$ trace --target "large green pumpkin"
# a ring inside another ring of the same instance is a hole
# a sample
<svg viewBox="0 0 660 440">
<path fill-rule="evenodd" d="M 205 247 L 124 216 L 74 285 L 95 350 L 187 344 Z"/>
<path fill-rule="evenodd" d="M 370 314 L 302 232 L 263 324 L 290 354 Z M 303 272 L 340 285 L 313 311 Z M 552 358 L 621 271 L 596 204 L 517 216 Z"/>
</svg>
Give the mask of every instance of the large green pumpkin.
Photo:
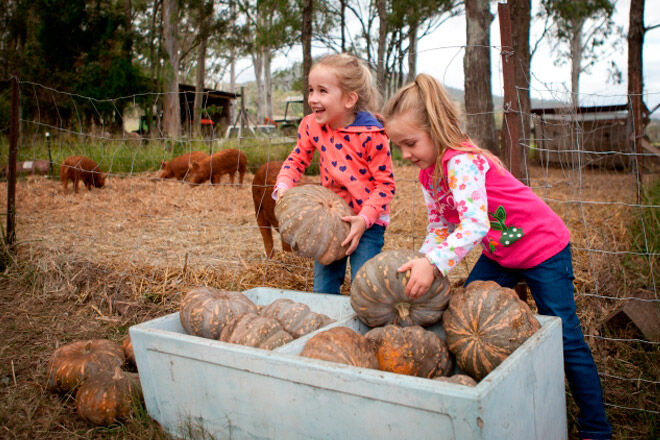
<svg viewBox="0 0 660 440">
<path fill-rule="evenodd" d="M 443 324 L 446 334 L 446 341 L 450 351 L 455 355 L 458 366 L 475 379 L 480 380 L 496 367 L 541 326 L 526 303 L 520 300 L 515 291 L 500 286 L 492 281 L 474 281 L 468 285 L 466 289 L 457 291 L 453 294 L 448 307 L 443 316 Z"/>
<path fill-rule="evenodd" d="M 402 326 L 420 325 L 429 326 L 439 321 L 449 301 L 449 283 L 445 277 L 436 278 L 427 292 L 421 297 L 414 299 L 407 297 L 404 292 L 407 283 L 410 277 L 410 271 L 403 273 L 396 271 L 400 266 L 407 262 L 423 256 L 416 252 L 401 250 L 393 250 L 380 253 L 369 260 L 359 269 L 351 286 L 351 305 L 362 322 L 371 327 L 375 327 L 391 324 Z"/>
<path fill-rule="evenodd" d="M 280 233 L 282 240 L 290 245 L 295 254 L 305 257 L 310 257 L 322 264 L 327 265 L 346 256 L 347 246 L 340 246 L 348 235 L 350 228 L 349 224 L 341 220 L 342 217 L 354 215 L 352 211 L 340 196 L 327 188 L 317 185 L 300 185 L 286 191 L 275 206 L 275 214 L 278 220 Z"/>
</svg>

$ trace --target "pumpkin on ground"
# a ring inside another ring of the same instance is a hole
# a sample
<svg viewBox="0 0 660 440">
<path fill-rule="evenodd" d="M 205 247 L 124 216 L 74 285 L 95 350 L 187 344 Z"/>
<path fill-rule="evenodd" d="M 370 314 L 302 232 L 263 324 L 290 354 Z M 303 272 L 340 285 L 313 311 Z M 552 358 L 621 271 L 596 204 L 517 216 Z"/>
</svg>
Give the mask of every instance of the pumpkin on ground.
<svg viewBox="0 0 660 440">
<path fill-rule="evenodd" d="M 396 271 L 400 266 L 423 255 L 416 252 L 401 250 L 389 250 L 381 253 L 371 258 L 359 269 L 351 286 L 350 302 L 354 310 L 362 322 L 371 327 L 377 327 L 389 324 L 404 326 L 418 325 L 425 326 L 431 325 L 439 321 L 449 301 L 449 283 L 445 277 L 436 278 L 427 292 L 419 298 L 411 299 L 404 294 L 405 287 L 410 277 L 410 271 L 403 273 Z"/>
<path fill-rule="evenodd" d="M 84 419 L 97 425 L 108 425 L 127 418 L 130 414 L 133 404 L 142 399 L 142 394 L 138 375 L 134 373 L 127 373 L 117 367 L 113 370 L 100 372 L 86 380 L 78 389 L 75 400 L 78 413 Z"/>
<path fill-rule="evenodd" d="M 318 333 L 308 340 L 300 355 L 306 357 L 340 363 L 360 367 L 378 369 L 378 362 L 375 351 L 375 347 L 373 343 L 362 335 L 347 327 L 341 326 L 337 326 Z"/>
<path fill-rule="evenodd" d="M 131 366 L 136 367 L 136 363 L 135 356 L 133 349 L 132 341 L 129 334 L 123 341 L 121 346 L 127 361 Z"/>
<path fill-rule="evenodd" d="M 228 323 L 223 329 L 219 339 L 220 341 L 271 350 L 292 341 L 293 337 L 283 329 L 281 325 L 276 319 L 263 317 L 255 313 L 246 313 L 236 317 Z"/>
<path fill-rule="evenodd" d="M 350 229 L 349 224 L 341 220 L 342 217 L 354 215 L 352 211 L 347 204 L 339 195 L 324 187 L 317 185 L 300 185 L 286 191 L 275 206 L 275 214 L 278 221 L 281 238 L 290 245 L 294 253 L 304 257 L 310 257 L 322 264 L 327 265 L 346 256 L 347 246 L 340 246 L 348 235 Z"/>
<path fill-rule="evenodd" d="M 105 339 L 94 339 L 96 340 L 77 341 L 59 347 L 53 354 L 49 362 L 47 388 L 52 391 L 67 392 L 72 390 L 89 377 L 106 370 L 113 371 L 115 367 L 121 367 L 125 361 L 124 353 L 120 346 L 112 341 Z"/>
<path fill-rule="evenodd" d="M 244 313 L 257 313 L 257 307 L 244 293 L 216 289 L 211 287 L 199 287 L 188 292 L 181 303 L 180 312 L 180 318 L 182 325 L 188 334 L 214 339 L 218 339 L 225 325 L 234 318 Z"/>
<path fill-rule="evenodd" d="M 477 385 L 477 383 L 474 379 L 467 375 L 461 374 L 456 374 L 448 377 L 444 376 L 439 376 L 433 379 L 439 381 L 457 384 L 466 386 L 473 387 Z"/>
<path fill-rule="evenodd" d="M 297 338 L 325 326 L 334 321 L 326 315 L 313 312 L 306 304 L 295 302 L 290 299 L 282 298 L 273 302 L 260 310 L 260 315 L 265 317 L 277 319 L 285 330 L 295 338 Z"/>
<path fill-rule="evenodd" d="M 475 379 L 480 380 L 496 367 L 510 354 L 536 331 L 540 328 L 540 324 L 525 302 L 521 301 L 514 290 L 501 287 L 493 281 L 474 281 L 463 290 L 453 294 L 448 308 L 443 317 L 443 325 L 447 336 L 446 340 L 450 351 L 455 355 L 459 367 Z"/>
<path fill-rule="evenodd" d="M 445 342 L 435 333 L 419 326 L 403 327 L 388 325 L 373 329 L 366 333 L 365 337 L 375 343 L 378 362 L 381 370 L 414 376 L 429 378 L 447 375 L 452 369 L 452 362 Z"/>
</svg>

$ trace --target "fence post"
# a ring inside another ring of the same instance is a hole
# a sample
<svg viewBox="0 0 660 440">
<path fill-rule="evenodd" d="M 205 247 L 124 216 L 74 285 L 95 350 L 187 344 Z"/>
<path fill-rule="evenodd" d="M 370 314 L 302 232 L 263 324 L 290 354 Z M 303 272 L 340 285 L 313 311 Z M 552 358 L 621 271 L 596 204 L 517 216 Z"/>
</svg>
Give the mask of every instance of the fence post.
<svg viewBox="0 0 660 440">
<path fill-rule="evenodd" d="M 7 175 L 8 182 L 7 187 L 7 217 L 6 234 L 7 246 L 10 251 L 13 251 L 15 240 L 15 198 L 16 178 L 17 148 L 19 125 L 19 93 L 18 78 L 15 74 L 11 80 L 11 107 L 8 166 Z"/>
<path fill-rule="evenodd" d="M 519 127 L 520 123 L 515 88 L 515 69 L 510 16 L 508 4 L 498 3 L 498 14 L 500 26 L 501 42 L 501 48 L 504 93 L 503 106 L 502 136 L 507 163 L 512 174 L 521 181 L 522 173 L 520 148 Z"/>
</svg>

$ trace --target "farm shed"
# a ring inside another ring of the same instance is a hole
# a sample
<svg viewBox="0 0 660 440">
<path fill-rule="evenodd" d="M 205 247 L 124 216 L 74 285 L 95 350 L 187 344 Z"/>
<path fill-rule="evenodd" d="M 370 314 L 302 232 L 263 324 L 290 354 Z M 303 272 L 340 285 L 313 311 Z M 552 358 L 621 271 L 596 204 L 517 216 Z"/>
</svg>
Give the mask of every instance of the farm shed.
<svg viewBox="0 0 660 440">
<path fill-rule="evenodd" d="M 204 95 L 202 103 L 203 112 L 202 119 L 209 125 L 222 127 L 224 133 L 224 128 L 230 124 L 231 116 L 231 108 L 233 101 L 240 95 L 235 93 L 216 90 L 208 88 L 204 88 Z M 188 127 L 192 125 L 194 112 L 195 86 L 186 84 L 179 84 L 181 111 L 181 121 L 183 126 Z"/>
<path fill-rule="evenodd" d="M 541 164 L 547 164 L 573 167 L 592 166 L 611 168 L 627 168 L 633 163 L 632 148 L 628 140 L 629 124 L 629 105 L 623 104 L 606 106 L 539 108 L 532 109 L 533 133 Z"/>
</svg>

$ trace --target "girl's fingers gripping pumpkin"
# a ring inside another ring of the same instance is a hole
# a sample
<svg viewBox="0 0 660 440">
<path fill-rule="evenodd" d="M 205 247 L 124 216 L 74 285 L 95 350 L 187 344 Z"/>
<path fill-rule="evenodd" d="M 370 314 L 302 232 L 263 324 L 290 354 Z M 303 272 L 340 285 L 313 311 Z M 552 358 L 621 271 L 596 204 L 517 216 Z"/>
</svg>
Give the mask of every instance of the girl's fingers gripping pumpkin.
<svg viewBox="0 0 660 440">
<path fill-rule="evenodd" d="M 356 249 L 363 234 L 366 229 L 366 223 L 363 217 L 359 216 L 346 216 L 341 218 L 344 221 L 350 223 L 350 230 L 348 235 L 345 240 L 341 243 L 341 247 L 342 246 L 350 245 L 346 252 L 347 255 L 351 255 Z"/>
</svg>

